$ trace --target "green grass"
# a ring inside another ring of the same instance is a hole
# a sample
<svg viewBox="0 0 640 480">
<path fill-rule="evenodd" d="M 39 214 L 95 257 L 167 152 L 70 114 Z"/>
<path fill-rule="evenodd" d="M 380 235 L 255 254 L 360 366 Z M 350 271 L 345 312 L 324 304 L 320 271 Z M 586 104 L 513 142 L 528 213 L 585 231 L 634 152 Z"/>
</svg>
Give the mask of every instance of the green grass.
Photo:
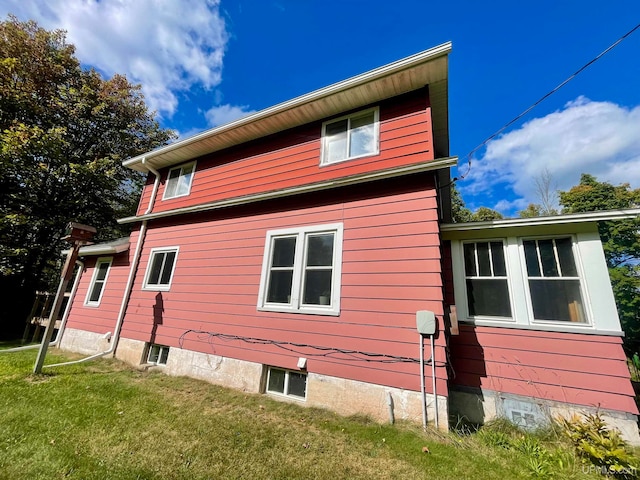
<svg viewBox="0 0 640 480">
<path fill-rule="evenodd" d="M 484 429 L 464 436 L 423 431 L 414 425 L 380 425 L 363 418 L 343 418 L 326 411 L 273 400 L 263 395 L 246 394 L 190 379 L 134 370 L 115 360 L 104 360 L 47 370 L 45 375 L 31 376 L 36 351 L 0 353 L 0 479 L 268 479 L 464 479 L 514 479 L 535 478 L 536 456 L 544 439 L 517 442 L 523 433 L 498 429 Z M 552 462 L 542 466 L 557 478 L 599 478 L 583 475 L 579 464 L 567 457 L 562 465 L 557 456 L 539 459 Z M 46 360 L 49 364 L 73 357 L 53 349 Z"/>
</svg>

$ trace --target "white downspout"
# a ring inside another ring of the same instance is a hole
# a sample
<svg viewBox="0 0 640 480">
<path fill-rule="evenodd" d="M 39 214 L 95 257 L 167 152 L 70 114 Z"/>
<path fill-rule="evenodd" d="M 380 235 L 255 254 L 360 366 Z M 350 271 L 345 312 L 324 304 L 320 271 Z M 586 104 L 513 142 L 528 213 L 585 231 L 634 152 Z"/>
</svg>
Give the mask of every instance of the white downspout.
<svg viewBox="0 0 640 480">
<path fill-rule="evenodd" d="M 113 354 L 116 350 L 119 339 L 126 310 L 133 286 L 138 264 L 147 230 L 147 220 L 144 220 L 141 226 L 132 262 L 118 316 L 114 333 L 112 337 L 112 344 L 108 350 L 90 356 L 79 360 L 49 365 L 43 367 L 54 367 L 85 362 L 91 360 L 108 355 Z M 142 164 L 146 166 L 149 171 L 156 176 L 149 204 L 144 214 L 150 213 L 153 208 L 160 181 L 160 173 L 154 168 L 146 164 L 146 157 L 142 159 Z"/>
</svg>

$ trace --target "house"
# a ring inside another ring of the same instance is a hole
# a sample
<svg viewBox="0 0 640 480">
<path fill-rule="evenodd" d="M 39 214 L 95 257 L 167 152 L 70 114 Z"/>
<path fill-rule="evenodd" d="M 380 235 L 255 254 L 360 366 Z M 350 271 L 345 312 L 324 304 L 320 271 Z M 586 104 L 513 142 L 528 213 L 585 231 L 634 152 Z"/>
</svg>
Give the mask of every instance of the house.
<svg viewBox="0 0 640 480">
<path fill-rule="evenodd" d="M 599 408 L 634 441 L 637 437 L 635 402 L 621 342 L 621 334 L 596 226 L 597 215 L 468 224 L 450 224 L 449 169 L 458 160 L 449 154 L 448 121 L 448 57 L 452 44 L 447 43 L 123 162 L 126 166 L 148 175 L 136 216 L 120 220 L 133 226 L 131 238 L 81 249 L 82 267 L 60 341 L 62 348 L 96 356 L 112 354 L 134 365 L 153 366 L 173 375 L 188 375 L 226 386 L 329 409 L 345 414 L 364 414 L 380 419 L 436 420 L 445 429 L 450 413 L 481 422 L 500 414 L 526 424 L 543 420 L 553 413 Z M 417 317 L 435 320 L 435 335 L 421 335 L 417 329 Z"/>
</svg>

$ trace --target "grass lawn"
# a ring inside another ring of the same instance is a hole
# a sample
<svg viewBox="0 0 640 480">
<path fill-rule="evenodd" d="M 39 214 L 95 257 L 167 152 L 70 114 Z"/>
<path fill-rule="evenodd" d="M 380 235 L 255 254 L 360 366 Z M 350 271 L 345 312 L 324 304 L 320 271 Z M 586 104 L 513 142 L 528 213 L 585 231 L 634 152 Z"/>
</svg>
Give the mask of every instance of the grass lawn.
<svg viewBox="0 0 640 480">
<path fill-rule="evenodd" d="M 115 360 L 101 360 L 49 370 L 42 376 L 31 375 L 36 351 L 0 353 L 0 479 L 268 479 L 495 479 L 536 478 L 530 452 L 501 448 L 500 442 L 486 440 L 492 436 L 476 434 L 464 436 L 431 432 L 425 434 L 415 425 L 380 425 L 362 418 L 344 418 L 325 411 L 277 401 L 263 395 L 245 394 L 192 379 L 171 377 L 158 373 L 137 371 Z M 542 478 L 604 478 L 596 474 L 585 475 L 578 460 L 566 453 L 560 463 L 551 465 Z M 48 364 L 74 357 L 52 349 L 47 358 Z"/>
</svg>

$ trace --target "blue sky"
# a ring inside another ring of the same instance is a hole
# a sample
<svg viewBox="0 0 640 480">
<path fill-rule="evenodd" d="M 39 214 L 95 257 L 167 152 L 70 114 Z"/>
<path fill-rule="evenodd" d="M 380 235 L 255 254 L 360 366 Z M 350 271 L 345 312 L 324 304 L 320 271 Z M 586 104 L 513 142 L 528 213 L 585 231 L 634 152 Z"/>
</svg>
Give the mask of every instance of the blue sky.
<svg viewBox="0 0 640 480">
<path fill-rule="evenodd" d="M 142 85 L 149 104 L 158 111 L 162 125 L 176 130 L 184 137 L 448 41 L 454 42 L 449 67 L 450 90 L 449 98 L 451 153 L 460 157 L 460 171 L 453 176 L 466 173 L 466 155 L 480 143 L 640 22 L 640 3 L 636 0 L 597 2 L 589 0 L 518 2 L 428 1 L 300 0 L 257 1 L 169 0 L 4 0 L 0 6 L 0 16 L 12 13 L 22 20 L 34 19 L 47 29 L 64 28 L 81 61 L 109 76 L 117 72 Z M 627 182 L 640 187 L 640 28 L 622 43 L 476 154 L 469 175 L 458 184 L 469 207 L 489 206 L 511 216 L 536 199 L 534 178 L 546 169 L 559 190 L 577 184 L 582 171 L 615 184 Z"/>
</svg>

